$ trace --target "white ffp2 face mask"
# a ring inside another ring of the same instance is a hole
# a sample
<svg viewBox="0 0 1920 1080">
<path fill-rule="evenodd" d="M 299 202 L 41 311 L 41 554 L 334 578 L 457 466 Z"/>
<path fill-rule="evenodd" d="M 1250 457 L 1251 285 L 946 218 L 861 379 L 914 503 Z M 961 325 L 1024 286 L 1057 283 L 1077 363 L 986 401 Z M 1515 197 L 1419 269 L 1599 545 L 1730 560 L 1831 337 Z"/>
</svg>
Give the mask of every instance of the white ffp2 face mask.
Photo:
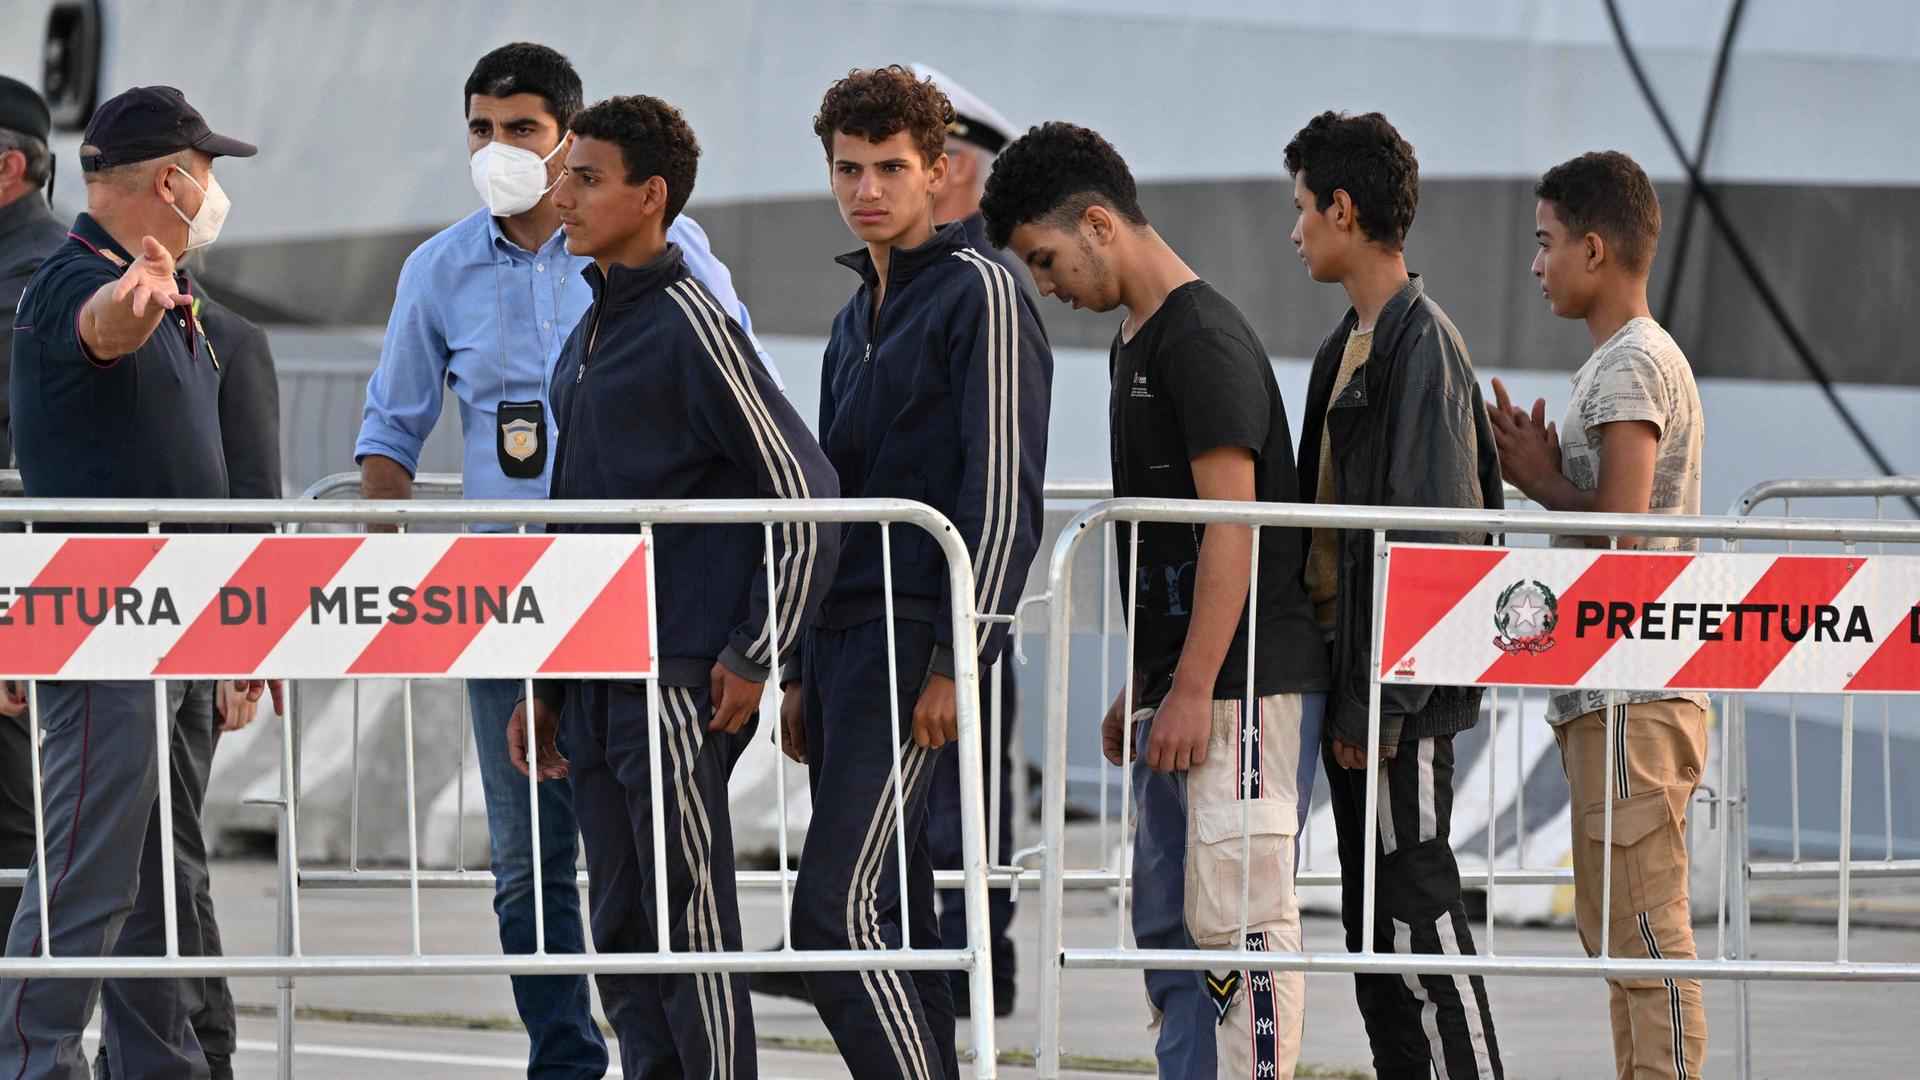
<svg viewBox="0 0 1920 1080">
<path fill-rule="evenodd" d="M 567 142 L 564 136 L 544 158 L 529 150 L 496 141 L 491 142 L 473 154 L 470 160 L 470 171 L 475 188 L 494 216 L 511 217 L 533 208 L 558 183 L 548 184 L 546 166 Z"/>
<path fill-rule="evenodd" d="M 188 225 L 189 231 L 185 252 L 191 252 L 208 246 L 215 242 L 231 209 L 231 203 L 215 176 L 210 171 L 207 185 L 203 187 L 183 168 L 177 172 L 204 195 L 201 206 L 193 217 L 187 217 L 177 204 L 173 204 L 172 209 Z"/>
</svg>

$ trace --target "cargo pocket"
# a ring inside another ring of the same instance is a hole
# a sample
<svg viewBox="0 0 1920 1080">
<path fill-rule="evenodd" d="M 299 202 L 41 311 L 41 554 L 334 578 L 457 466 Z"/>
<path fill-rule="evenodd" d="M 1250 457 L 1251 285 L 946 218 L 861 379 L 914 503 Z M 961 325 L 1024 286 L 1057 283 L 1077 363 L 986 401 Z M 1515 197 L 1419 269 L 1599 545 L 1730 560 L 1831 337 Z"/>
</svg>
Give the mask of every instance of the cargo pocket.
<svg viewBox="0 0 1920 1080">
<path fill-rule="evenodd" d="M 1205 805 L 1194 809 L 1195 827 L 1188 853 L 1186 916 L 1189 932 L 1200 947 L 1231 947 L 1237 945 L 1244 896 L 1247 928 L 1253 932 L 1274 929 L 1297 919 L 1297 903 L 1294 896 L 1292 846 L 1297 820 L 1295 807 L 1270 798 Z"/>
<path fill-rule="evenodd" d="M 1685 893 L 1686 873 L 1683 839 L 1664 788 L 1614 801 L 1613 834 L 1613 870 L 1610 917 L 1614 921 L 1655 910 L 1680 898 Z M 1586 834 L 1589 841 L 1599 845 L 1605 841 L 1604 806 L 1594 806 L 1585 811 Z M 1597 895 L 1600 883 L 1595 880 L 1592 888 Z"/>
</svg>

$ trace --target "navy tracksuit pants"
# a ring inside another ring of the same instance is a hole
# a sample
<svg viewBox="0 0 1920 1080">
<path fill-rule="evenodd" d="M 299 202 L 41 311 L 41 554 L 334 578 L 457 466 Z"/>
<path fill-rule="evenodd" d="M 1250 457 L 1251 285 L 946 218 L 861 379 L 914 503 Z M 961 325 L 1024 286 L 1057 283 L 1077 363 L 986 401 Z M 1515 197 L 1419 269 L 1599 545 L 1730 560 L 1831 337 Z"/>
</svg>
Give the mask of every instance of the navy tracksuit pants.
<svg viewBox="0 0 1920 1080">
<path fill-rule="evenodd" d="M 800 949 L 896 949 L 901 947 L 903 891 L 914 948 L 940 948 L 928 835 L 928 793 L 939 751 L 922 750 L 911 742 L 911 715 L 930 663 L 934 634 L 931 625 L 899 619 L 895 634 L 898 669 L 899 743 L 894 740 L 884 619 L 876 619 L 844 629 L 813 628 L 807 638 L 803 681 L 810 784 L 814 807 L 796 883 L 790 940 Z M 953 1002 L 946 971 L 807 972 L 807 989 L 855 1080 L 957 1080 Z M 893 773 L 895 745 L 899 745 L 908 864 L 904 891 L 900 880 Z"/>
<path fill-rule="evenodd" d="M 1017 692 L 1010 653 L 995 665 L 1002 669 L 999 725 L 1003 742 L 997 759 L 992 755 L 992 666 L 981 672 L 983 721 L 990 727 L 982 732 L 983 785 L 991 799 L 994 770 L 999 770 L 999 834 L 989 837 L 989 864 L 1005 864 L 1013 854 L 1013 828 L 1016 809 L 1013 802 L 1011 745 L 1018 734 L 1016 722 Z M 958 765 L 958 754 L 942 754 L 934 765 L 929 807 L 929 842 L 935 870 L 961 870 L 963 866 Z M 1016 955 L 1010 932 L 1016 897 L 1006 888 L 989 889 L 989 922 L 996 998 L 1012 1002 L 1015 993 Z M 966 948 L 967 940 L 963 889 L 951 888 L 938 890 L 941 947 L 952 949 Z M 956 1000 L 968 993 L 967 972 L 952 971 L 949 978 Z"/>
<path fill-rule="evenodd" d="M 741 951 L 741 943 L 727 787 L 729 775 L 757 725 L 757 717 L 732 736 L 707 731 L 711 700 L 707 688 L 660 686 L 662 718 L 649 724 L 648 694 L 644 683 L 591 681 L 571 684 L 562 716 L 571 782 L 589 873 L 590 926 L 599 952 L 647 952 L 657 949 L 657 916 L 652 835 L 652 804 L 648 758 L 657 731 L 667 747 L 661 772 L 669 932 L 674 951 Z M 710 1077 L 716 1080 L 757 1077 L 754 1027 L 745 975 L 708 974 L 597 974 L 603 1008 L 617 1037 L 623 1075 L 630 1078 Z"/>
</svg>

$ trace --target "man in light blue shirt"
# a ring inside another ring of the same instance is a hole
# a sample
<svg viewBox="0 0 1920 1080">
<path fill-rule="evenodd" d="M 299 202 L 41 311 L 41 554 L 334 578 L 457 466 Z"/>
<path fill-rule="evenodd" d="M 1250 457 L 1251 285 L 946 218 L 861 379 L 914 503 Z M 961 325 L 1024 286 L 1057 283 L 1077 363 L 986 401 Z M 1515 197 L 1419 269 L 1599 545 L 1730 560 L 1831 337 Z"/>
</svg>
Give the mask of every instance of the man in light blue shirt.
<svg viewBox="0 0 1920 1080">
<path fill-rule="evenodd" d="M 546 405 L 557 354 L 593 298 L 580 272 L 592 260 L 569 255 L 549 195 L 565 161 L 567 120 L 583 106 L 582 81 L 564 56 L 545 46 L 515 42 L 483 56 L 464 87 L 471 173 L 486 206 L 426 241 L 409 257 L 401 274 L 379 366 L 371 378 L 356 451 L 365 498 L 408 499 L 422 446 L 438 420 L 446 387 L 458 397 L 464 442 L 463 490 L 472 499 L 545 499 L 557 433 Z M 501 945 L 506 954 L 532 953 L 536 942 L 528 785 L 509 760 L 505 731 L 523 684 L 513 679 L 473 679 L 467 685 L 487 811 Z M 525 976 L 512 979 L 518 1011 L 530 1037 L 529 1077 L 601 1077 L 608 1066 L 607 1048 L 592 1015 L 585 976 Z M 568 785 L 544 784 L 539 789 L 545 941 L 549 953 L 583 952 L 585 943 L 575 873 L 578 832 Z M 750 319 L 699 226 L 682 214 L 668 231 L 691 271 L 751 336 Z"/>
</svg>

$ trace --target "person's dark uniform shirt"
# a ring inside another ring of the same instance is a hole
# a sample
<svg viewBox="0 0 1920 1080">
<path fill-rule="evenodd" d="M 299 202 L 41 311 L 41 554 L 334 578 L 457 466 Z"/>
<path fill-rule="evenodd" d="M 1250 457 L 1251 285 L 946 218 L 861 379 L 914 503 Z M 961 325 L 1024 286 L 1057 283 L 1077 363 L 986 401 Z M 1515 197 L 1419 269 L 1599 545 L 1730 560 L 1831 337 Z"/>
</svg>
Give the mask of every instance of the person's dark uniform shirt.
<svg viewBox="0 0 1920 1080">
<path fill-rule="evenodd" d="M 11 461 L 10 406 L 8 387 L 13 330 L 21 294 L 27 283 L 46 258 L 66 240 L 67 228 L 50 210 L 42 193 L 33 191 L 0 208 L 0 309 L 4 309 L 4 319 L 0 321 L 0 468 L 7 467 Z"/>
<path fill-rule="evenodd" d="M 279 388 L 275 364 L 266 331 L 210 297 L 199 294 L 197 313 L 218 362 L 219 387 L 218 410 L 222 449 L 228 478 L 228 497 L 238 499 L 279 499 L 284 496 L 280 439 Z"/>
<path fill-rule="evenodd" d="M 76 219 L 68 239 L 48 257 L 26 286 L 15 321 L 11 391 L 16 454 L 27 496 L 37 498 L 225 498 L 228 494 L 228 478 L 221 442 L 218 360 L 195 316 L 180 308 L 168 311 L 144 344 L 128 356 L 92 358 L 80 338 L 77 320 L 99 287 L 117 280 L 134 259 L 84 212 Z M 192 284 L 180 274 L 180 291 L 191 294 Z"/>
</svg>

